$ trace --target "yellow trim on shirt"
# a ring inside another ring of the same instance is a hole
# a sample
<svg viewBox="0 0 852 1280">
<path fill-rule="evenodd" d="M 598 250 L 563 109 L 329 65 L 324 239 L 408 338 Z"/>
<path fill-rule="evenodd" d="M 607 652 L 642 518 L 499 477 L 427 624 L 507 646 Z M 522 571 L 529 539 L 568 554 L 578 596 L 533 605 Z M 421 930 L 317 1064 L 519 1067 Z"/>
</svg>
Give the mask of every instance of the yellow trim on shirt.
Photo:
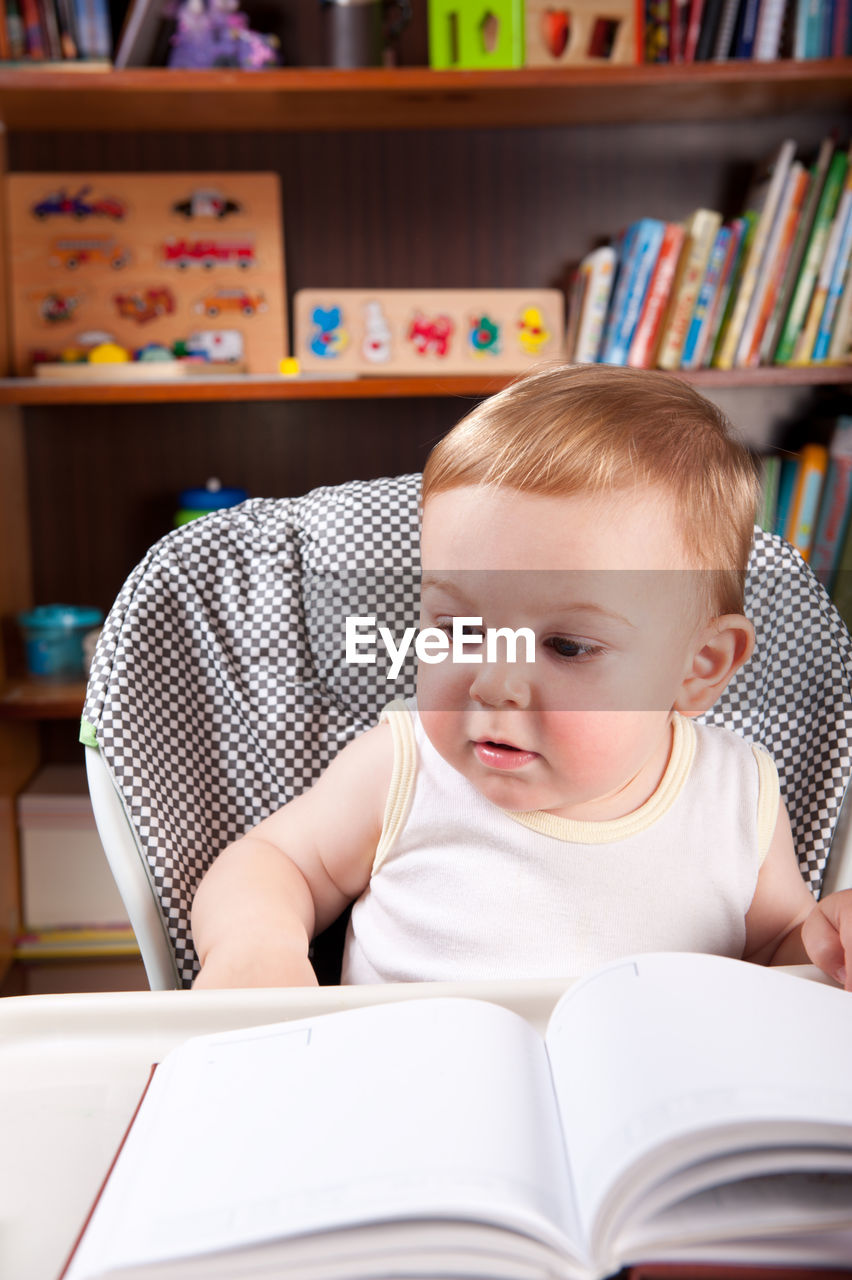
<svg viewBox="0 0 852 1280">
<path fill-rule="evenodd" d="M 373 864 L 372 875 L 378 871 L 404 826 L 414 789 L 417 763 L 417 749 L 412 716 L 404 701 L 400 699 L 389 704 L 382 712 L 380 720 L 389 724 L 393 738 L 394 754 L 393 771 L 383 817 L 382 829 Z"/>
<path fill-rule="evenodd" d="M 685 785 L 694 757 L 696 746 L 696 731 L 690 719 L 674 712 L 671 753 L 662 780 L 653 795 L 634 812 L 612 820 L 590 821 L 571 819 L 557 816 L 544 811 L 506 811 L 508 816 L 527 827 L 561 841 L 592 845 L 609 843 L 629 838 L 652 826 L 671 808 Z"/>
<path fill-rule="evenodd" d="M 759 866 L 763 863 L 768 852 L 777 821 L 780 802 L 780 786 L 776 766 L 770 755 L 758 745 L 752 743 L 752 748 L 758 769 L 758 809 L 757 813 Z"/>
</svg>

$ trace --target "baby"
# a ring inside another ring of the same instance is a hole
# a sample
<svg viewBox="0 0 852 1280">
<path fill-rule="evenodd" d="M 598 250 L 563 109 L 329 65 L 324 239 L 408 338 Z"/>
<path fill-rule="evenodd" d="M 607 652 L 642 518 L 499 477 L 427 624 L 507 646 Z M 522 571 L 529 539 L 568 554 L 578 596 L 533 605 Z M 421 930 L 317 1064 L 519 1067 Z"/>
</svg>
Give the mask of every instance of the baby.
<svg viewBox="0 0 852 1280">
<path fill-rule="evenodd" d="M 756 469 L 718 410 L 684 383 L 662 374 L 601 366 L 545 368 L 480 404 L 435 448 L 423 472 L 419 659 L 417 699 L 390 704 L 379 724 L 345 746 L 316 784 L 223 851 L 199 885 L 191 916 L 201 967 L 196 987 L 313 985 L 308 944 L 352 902 L 342 980 L 354 982 L 573 976 L 623 954 L 652 950 L 712 952 L 767 963 L 813 962 L 852 988 L 852 890 L 815 902 L 800 875 L 774 765 L 766 752 L 724 729 L 697 724 L 754 649 L 754 629 L 743 613 L 743 591 L 757 499 Z"/>
</svg>

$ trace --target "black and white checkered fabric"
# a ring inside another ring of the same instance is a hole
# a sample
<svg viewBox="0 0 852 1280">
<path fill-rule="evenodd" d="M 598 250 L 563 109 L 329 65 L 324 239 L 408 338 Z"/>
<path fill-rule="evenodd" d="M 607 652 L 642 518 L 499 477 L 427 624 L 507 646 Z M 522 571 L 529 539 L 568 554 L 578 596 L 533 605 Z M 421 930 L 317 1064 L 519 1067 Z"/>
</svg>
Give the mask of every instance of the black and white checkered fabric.
<svg viewBox="0 0 852 1280">
<path fill-rule="evenodd" d="M 133 823 L 174 950 L 181 983 L 188 987 L 198 967 L 189 930 L 190 904 L 202 873 L 225 845 L 313 782 L 347 740 L 373 723 L 389 698 L 412 692 L 415 674 L 410 664 L 395 685 L 386 684 L 384 665 L 346 665 L 342 621 L 348 616 L 374 616 L 396 635 L 417 622 L 419 475 L 324 487 L 297 499 L 257 499 L 193 522 L 159 540 L 128 578 L 107 619 L 92 668 L 84 713 Z M 849 776 L 852 752 L 852 647 L 848 633 L 819 584 L 795 552 L 779 539 L 756 530 L 748 604 L 758 632 L 757 653 L 707 717 L 764 744 L 774 754 L 794 827 L 803 875 L 818 893 L 834 826 Z"/>
</svg>

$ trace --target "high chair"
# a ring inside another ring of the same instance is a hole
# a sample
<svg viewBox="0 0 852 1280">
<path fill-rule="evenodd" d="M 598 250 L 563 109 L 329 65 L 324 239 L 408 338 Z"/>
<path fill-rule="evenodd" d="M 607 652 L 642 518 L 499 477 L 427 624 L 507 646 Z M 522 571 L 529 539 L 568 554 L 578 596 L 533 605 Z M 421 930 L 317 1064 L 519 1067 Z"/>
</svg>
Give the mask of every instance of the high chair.
<svg viewBox="0 0 852 1280">
<path fill-rule="evenodd" d="M 396 636 L 417 622 L 419 475 L 320 487 L 302 498 L 256 499 L 192 522 L 156 543 L 126 581 L 107 619 L 92 666 L 81 731 L 97 825 L 153 989 L 189 987 L 198 968 L 190 933 L 190 906 L 199 879 L 221 848 L 312 783 L 348 739 L 372 725 L 388 700 L 414 692 L 414 668 L 410 661 L 396 684 L 387 684 L 385 663 L 351 666 L 345 662 L 344 619 L 349 616 L 375 617 Z M 756 529 L 747 588 L 747 611 L 757 630 L 756 652 L 705 718 L 763 743 L 776 759 L 803 875 L 815 893 L 852 885 L 852 849 L 842 805 L 852 769 L 852 640 L 824 590 L 796 552 L 777 536 Z M 317 944 L 314 960 L 321 980 L 338 980 L 341 928 Z"/>
</svg>

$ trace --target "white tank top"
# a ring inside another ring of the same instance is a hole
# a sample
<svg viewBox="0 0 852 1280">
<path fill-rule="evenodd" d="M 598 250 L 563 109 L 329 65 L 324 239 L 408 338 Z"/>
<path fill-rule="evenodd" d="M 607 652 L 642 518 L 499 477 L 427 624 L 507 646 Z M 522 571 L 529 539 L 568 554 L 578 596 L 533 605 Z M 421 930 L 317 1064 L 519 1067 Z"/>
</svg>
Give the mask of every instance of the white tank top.
<svg viewBox="0 0 852 1280">
<path fill-rule="evenodd" d="M 777 819 L 780 786 L 769 754 L 726 730 L 702 725 L 675 714 L 671 756 L 658 789 L 638 810 L 620 819 L 584 823 L 543 813 L 509 813 L 492 804 L 440 756 L 427 738 L 412 701 L 393 703 L 383 714 L 394 735 L 395 760 L 382 833 L 369 885 L 353 907 L 344 953 L 344 983 L 573 977 L 619 956 L 646 951 L 690 951 L 741 957 L 745 940 L 745 917 Z"/>
</svg>

